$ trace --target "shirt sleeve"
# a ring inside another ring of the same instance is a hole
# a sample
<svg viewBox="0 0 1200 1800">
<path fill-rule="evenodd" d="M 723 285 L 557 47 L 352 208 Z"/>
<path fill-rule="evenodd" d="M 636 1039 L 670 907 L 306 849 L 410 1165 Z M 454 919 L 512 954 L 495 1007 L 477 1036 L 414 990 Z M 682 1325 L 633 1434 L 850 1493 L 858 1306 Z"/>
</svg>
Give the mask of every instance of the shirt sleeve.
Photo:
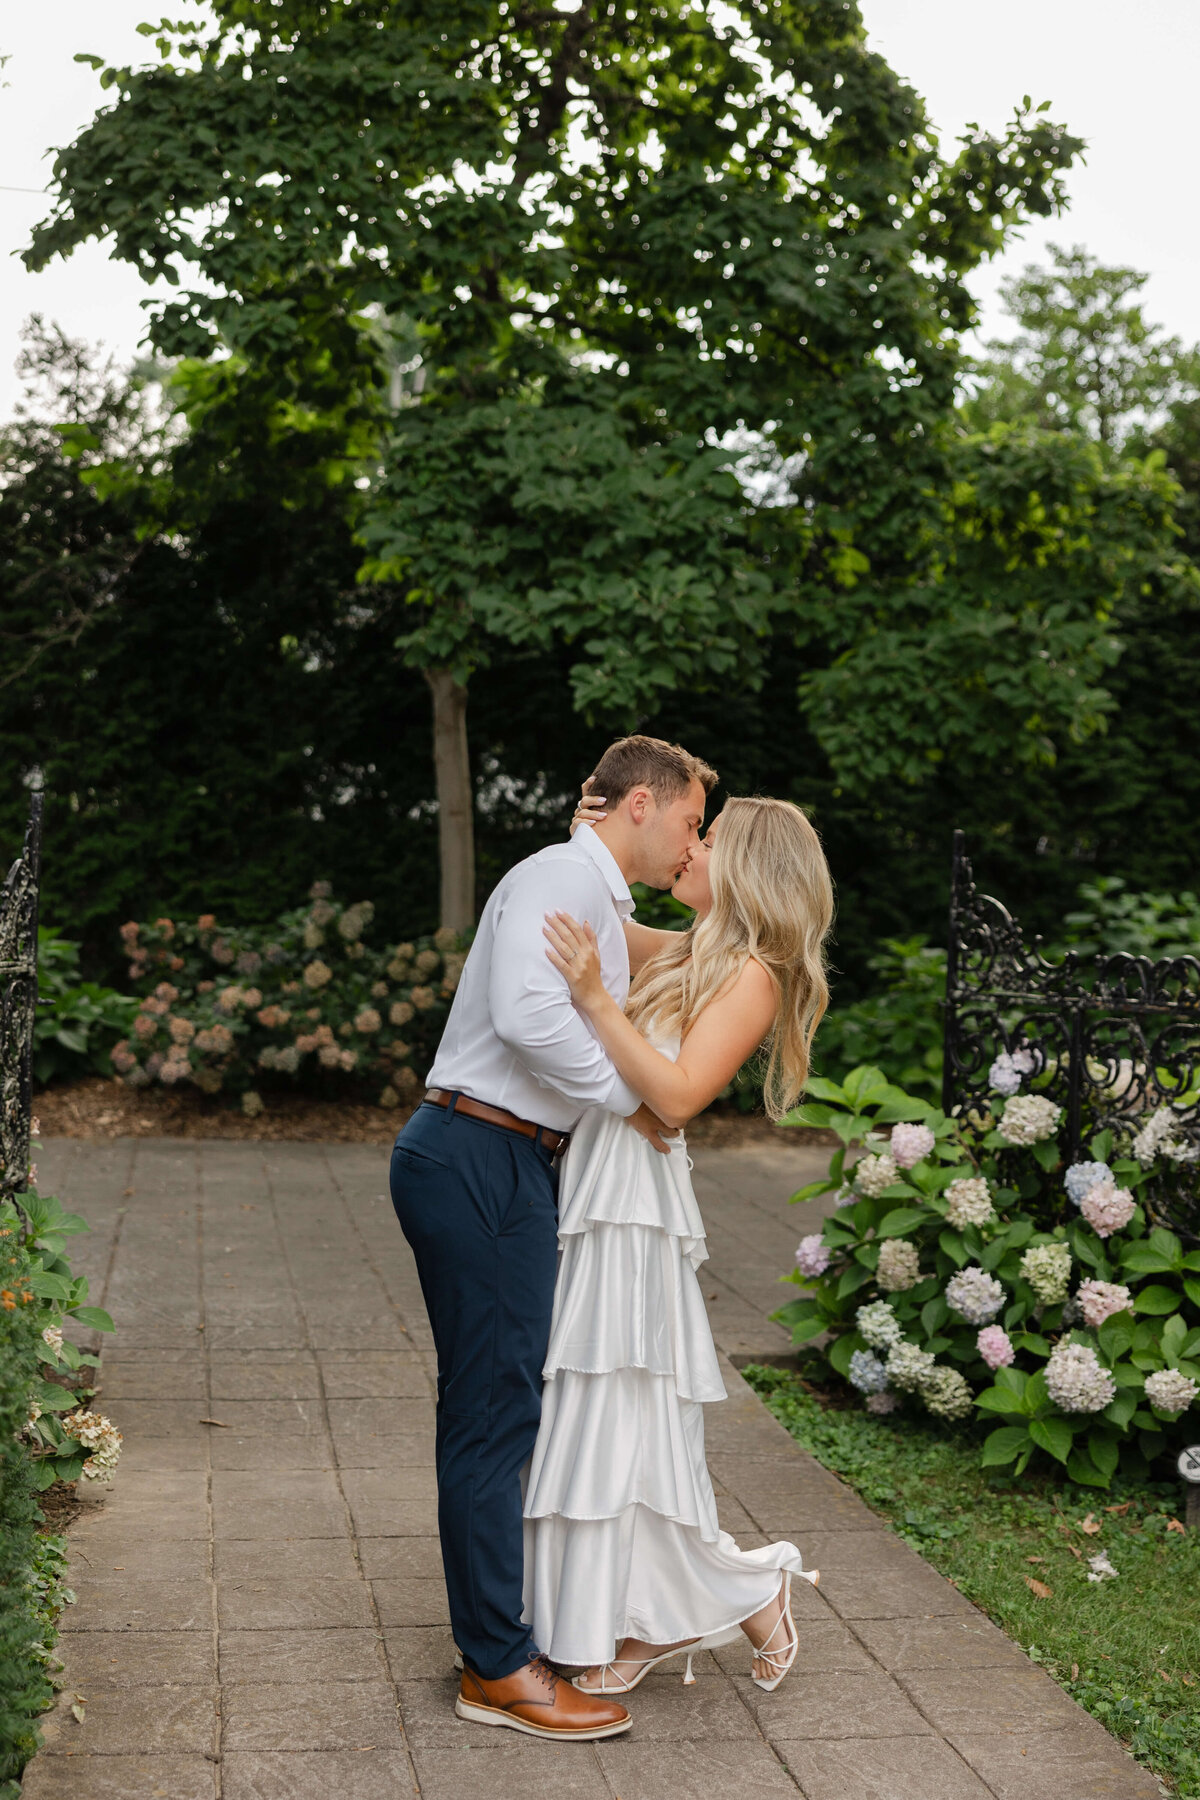
<svg viewBox="0 0 1200 1800">
<path fill-rule="evenodd" d="M 561 907 L 599 930 L 603 906 L 612 905 L 606 894 L 600 895 L 587 869 L 564 860 L 535 865 L 526 871 L 509 892 L 495 928 L 489 989 L 489 1011 L 496 1034 L 538 1083 L 583 1108 L 599 1106 L 627 1117 L 638 1109 L 641 1099 L 625 1082 L 571 999 L 567 982 L 546 956 L 545 912 Z"/>
</svg>

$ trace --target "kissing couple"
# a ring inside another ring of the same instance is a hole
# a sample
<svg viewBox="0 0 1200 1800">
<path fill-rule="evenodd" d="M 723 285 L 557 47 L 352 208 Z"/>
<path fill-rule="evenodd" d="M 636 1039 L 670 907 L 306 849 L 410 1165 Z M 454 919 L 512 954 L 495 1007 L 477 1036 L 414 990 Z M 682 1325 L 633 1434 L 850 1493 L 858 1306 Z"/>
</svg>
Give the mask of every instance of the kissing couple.
<svg viewBox="0 0 1200 1800">
<path fill-rule="evenodd" d="M 633 1723 L 621 1699 L 665 1659 L 705 1649 L 746 1637 L 757 1684 L 776 1688 L 797 1655 L 789 1592 L 793 1575 L 817 1581 L 788 1541 L 744 1551 L 720 1528 L 704 1451 L 703 1405 L 726 1398 L 696 1271 L 707 1255 L 681 1127 L 703 1110 L 761 1045 L 767 1045 L 766 1108 L 777 1119 L 795 1100 L 807 1078 L 811 1040 L 828 1001 L 823 950 L 834 912 L 831 879 L 818 836 L 798 806 L 768 798 L 733 798 L 700 836 L 715 771 L 676 745 L 637 735 L 611 745 L 586 784 L 569 840 L 531 855 L 502 879 L 485 906 L 420 1106 L 395 1141 L 391 1165 L 392 1202 L 415 1259 L 436 1346 L 438 1518 L 451 1620 L 462 1667 L 458 1717 L 563 1741 L 618 1736 Z M 688 931 L 659 931 L 634 922 L 631 882 L 671 889 L 696 915 Z"/>
</svg>

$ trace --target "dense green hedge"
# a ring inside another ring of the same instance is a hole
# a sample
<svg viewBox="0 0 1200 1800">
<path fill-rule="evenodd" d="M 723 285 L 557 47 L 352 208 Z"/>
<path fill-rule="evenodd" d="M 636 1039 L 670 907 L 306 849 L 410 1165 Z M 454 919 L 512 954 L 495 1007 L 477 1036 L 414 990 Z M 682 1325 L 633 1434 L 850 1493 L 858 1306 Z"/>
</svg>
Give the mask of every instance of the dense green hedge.
<svg viewBox="0 0 1200 1800">
<path fill-rule="evenodd" d="M 29 1285 L 30 1265 L 10 1229 L 0 1233 L 0 1393 L 0 1794 L 7 1791 L 3 1784 L 15 1781 L 40 1740 L 34 1720 L 52 1699 L 52 1689 L 38 1655 L 45 1631 L 38 1617 L 34 1588 L 38 1549 L 36 1527 L 40 1521 L 28 1445 L 15 1435 L 26 1425 L 31 1392 L 38 1375 L 40 1315 Z"/>
</svg>

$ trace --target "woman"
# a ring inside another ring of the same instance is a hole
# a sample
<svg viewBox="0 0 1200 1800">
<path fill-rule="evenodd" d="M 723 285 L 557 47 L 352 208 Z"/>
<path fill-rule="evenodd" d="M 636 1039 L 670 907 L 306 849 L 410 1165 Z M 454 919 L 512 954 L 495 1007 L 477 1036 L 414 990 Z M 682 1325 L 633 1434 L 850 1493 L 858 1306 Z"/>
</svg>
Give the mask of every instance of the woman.
<svg viewBox="0 0 1200 1800">
<path fill-rule="evenodd" d="M 792 1574 L 817 1582 L 790 1542 L 744 1552 L 719 1527 L 703 1446 L 703 1404 L 726 1397 L 696 1272 L 707 1254 L 682 1136 L 664 1157 L 616 1115 L 594 1109 L 576 1126 L 559 1183 L 560 1262 L 540 1428 L 526 1494 L 526 1617 L 551 1660 L 584 1668 L 576 1684 L 590 1692 L 628 1692 L 664 1659 L 693 1652 L 746 1635 L 754 1648 L 752 1674 L 761 1687 L 775 1688 L 795 1660 L 797 1640 L 789 1604 Z M 690 931 L 674 933 L 627 925 L 634 980 L 624 1014 L 602 988 L 593 933 L 562 912 L 547 917 L 548 954 L 622 1075 L 668 1126 L 681 1127 L 714 1099 L 758 1046 L 769 1040 L 764 1100 L 773 1119 L 792 1106 L 807 1077 L 811 1039 L 828 1001 L 822 948 L 834 913 L 830 876 L 817 835 L 799 807 L 772 799 L 731 799 L 672 891 L 697 913 Z M 576 822 L 604 816 L 586 792 Z"/>
</svg>

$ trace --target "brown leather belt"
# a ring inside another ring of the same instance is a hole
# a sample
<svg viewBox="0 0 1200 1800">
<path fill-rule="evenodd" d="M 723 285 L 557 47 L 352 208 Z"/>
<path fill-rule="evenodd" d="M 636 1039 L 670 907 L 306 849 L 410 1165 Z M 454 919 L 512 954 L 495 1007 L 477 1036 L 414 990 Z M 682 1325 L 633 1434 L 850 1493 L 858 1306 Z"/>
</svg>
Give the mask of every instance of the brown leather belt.
<svg viewBox="0 0 1200 1800">
<path fill-rule="evenodd" d="M 503 1109 L 495 1107 L 460 1093 L 456 1096 L 444 1090 L 428 1089 L 425 1095 L 425 1102 L 444 1108 L 449 1106 L 451 1099 L 455 1099 L 455 1113 L 494 1125 L 544 1144 L 556 1156 L 564 1152 L 570 1140 L 570 1135 L 520 1118 Z"/>
</svg>

